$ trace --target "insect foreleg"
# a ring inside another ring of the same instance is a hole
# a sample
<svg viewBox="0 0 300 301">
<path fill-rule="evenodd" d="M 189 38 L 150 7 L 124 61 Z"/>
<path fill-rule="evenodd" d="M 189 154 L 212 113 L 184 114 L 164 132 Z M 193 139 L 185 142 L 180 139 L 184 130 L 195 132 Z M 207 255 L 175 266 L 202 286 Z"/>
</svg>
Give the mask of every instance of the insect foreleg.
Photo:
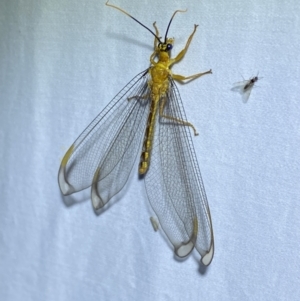
<svg viewBox="0 0 300 301">
<path fill-rule="evenodd" d="M 187 51 L 190 44 L 195 33 L 198 26 L 199 25 L 194 25 L 194 29 L 192 33 L 189 37 L 186 44 L 184 49 L 181 51 L 180 52 L 175 58 L 171 60 L 171 64 L 177 63 L 178 62 L 183 58 Z"/>
<path fill-rule="evenodd" d="M 154 65 L 157 63 L 154 61 L 154 59 L 158 52 L 156 51 L 158 50 L 154 50 L 154 51 L 150 57 L 150 62 L 153 66 Z"/>
<path fill-rule="evenodd" d="M 160 37 L 159 36 L 159 31 L 156 25 L 156 21 L 155 23 L 154 21 L 153 26 L 155 29 L 155 33 L 157 37 L 162 38 Z M 155 36 L 154 41 L 154 49 L 156 52 L 156 50 L 158 46 L 158 40 Z"/>
</svg>

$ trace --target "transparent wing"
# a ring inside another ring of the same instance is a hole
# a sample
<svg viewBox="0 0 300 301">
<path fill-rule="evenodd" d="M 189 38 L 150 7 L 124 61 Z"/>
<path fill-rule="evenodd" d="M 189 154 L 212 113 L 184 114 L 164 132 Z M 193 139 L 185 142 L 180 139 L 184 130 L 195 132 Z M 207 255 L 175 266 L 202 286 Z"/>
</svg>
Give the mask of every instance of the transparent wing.
<svg viewBox="0 0 300 301">
<path fill-rule="evenodd" d="M 245 89 L 243 94 L 242 95 L 242 100 L 245 104 L 247 102 L 250 96 L 252 90 L 253 84 L 252 86 L 247 88 L 248 89 Z"/>
<path fill-rule="evenodd" d="M 235 83 L 233 88 L 231 89 L 232 91 L 240 93 L 242 95 L 242 99 L 245 104 L 248 100 L 250 96 L 252 89 L 254 85 L 255 84 L 251 84 L 251 80 L 246 80 L 239 82 Z"/>
<path fill-rule="evenodd" d="M 148 85 L 148 69 L 139 74 L 128 83 L 113 99 L 107 106 L 92 122 L 77 139 L 64 156 L 60 168 L 58 178 L 60 189 L 64 195 L 68 195 L 86 188 L 92 185 L 92 202 L 95 209 L 101 208 L 117 193 L 124 187 L 134 163 L 138 152 L 141 146 L 146 124 L 147 116 L 149 112 L 148 95 L 150 95 Z"/>
<path fill-rule="evenodd" d="M 165 118 L 157 116 L 157 120 L 150 164 L 149 169 L 145 177 L 145 181 L 147 193 L 150 203 L 158 218 L 162 228 L 175 248 L 175 254 L 180 257 L 187 256 L 195 247 L 202 257 L 202 263 L 207 265 L 211 262 L 214 251 L 213 232 L 211 218 L 208 204 L 192 141 L 189 127 Z M 166 104 L 164 110 L 164 114 L 186 121 L 186 119 L 180 96 L 174 81 L 170 78 L 170 85 L 166 100 Z"/>
<path fill-rule="evenodd" d="M 241 94 L 245 93 L 244 92 L 244 87 L 248 84 L 249 80 L 245 80 L 243 81 L 234 83 L 233 85 L 233 89 L 232 87 L 231 91 L 237 92 Z"/>
</svg>

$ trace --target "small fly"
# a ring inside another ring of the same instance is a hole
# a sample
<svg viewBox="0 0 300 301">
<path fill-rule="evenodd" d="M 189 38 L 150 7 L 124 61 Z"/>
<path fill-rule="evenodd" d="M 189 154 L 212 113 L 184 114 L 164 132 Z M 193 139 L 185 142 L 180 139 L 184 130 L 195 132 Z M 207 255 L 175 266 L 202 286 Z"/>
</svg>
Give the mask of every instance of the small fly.
<svg viewBox="0 0 300 301">
<path fill-rule="evenodd" d="M 154 51 L 150 57 L 150 66 L 135 77 L 122 89 L 82 133 L 69 149 L 62 160 L 58 175 L 59 186 L 64 195 L 68 195 L 86 188 L 91 187 L 91 197 L 93 208 L 97 211 L 105 206 L 125 185 L 138 155 L 141 154 L 138 172 L 144 178 L 148 199 L 158 219 L 160 226 L 174 247 L 175 254 L 180 257 L 186 257 L 195 247 L 201 256 L 201 260 L 204 265 L 209 265 L 213 257 L 214 251 L 213 231 L 210 212 L 205 191 L 191 138 L 189 127 L 197 134 L 195 127 L 186 119 L 180 95 L 174 80 L 180 81 L 191 80 L 213 72 L 209 71 L 189 76 L 184 76 L 172 73 L 171 66 L 179 61 L 184 57 L 198 26 L 196 24 L 183 49 L 174 59 L 169 56 L 175 40 L 167 37 L 169 28 L 174 17 L 180 10 L 174 11 L 162 42 L 157 26 L 153 24 L 155 33 L 122 9 L 107 2 L 106 5 L 115 8 L 130 17 L 149 31 L 154 37 Z"/>
<path fill-rule="evenodd" d="M 257 76 L 251 78 L 247 80 L 244 80 L 240 82 L 235 83 L 233 88 L 230 90 L 237 92 L 238 92 L 242 95 L 242 99 L 245 104 L 248 100 L 250 96 L 252 89 L 257 81 L 260 79 L 257 74 Z"/>
</svg>

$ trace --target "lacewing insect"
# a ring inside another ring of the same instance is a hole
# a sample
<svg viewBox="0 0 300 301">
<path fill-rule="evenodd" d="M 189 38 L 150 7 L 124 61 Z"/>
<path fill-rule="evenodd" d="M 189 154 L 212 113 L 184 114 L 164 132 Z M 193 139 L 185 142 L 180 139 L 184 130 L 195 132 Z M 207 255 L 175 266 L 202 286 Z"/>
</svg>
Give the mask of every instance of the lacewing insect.
<svg viewBox="0 0 300 301">
<path fill-rule="evenodd" d="M 240 82 L 235 83 L 233 88 L 230 90 L 237 92 L 238 92 L 242 95 L 242 99 L 245 104 L 248 100 L 250 96 L 252 89 L 257 81 L 259 80 L 258 75 L 256 76 L 251 78 L 247 80 L 244 80 Z"/>
<path fill-rule="evenodd" d="M 99 210 L 109 202 L 112 197 L 122 190 L 127 181 L 138 155 L 141 154 L 138 172 L 144 178 L 147 195 L 161 227 L 174 247 L 175 254 L 180 257 L 186 257 L 195 247 L 201 256 L 201 260 L 204 265 L 209 265 L 213 257 L 214 251 L 213 231 L 210 212 L 205 191 L 191 138 L 190 127 L 197 136 L 196 128 L 186 118 L 179 92 L 174 81 L 193 80 L 203 75 L 212 73 L 211 70 L 189 76 L 184 76 L 172 73 L 171 66 L 181 60 L 186 53 L 196 31 L 197 24 L 188 39 L 185 46 L 174 59 L 169 56 L 175 40 L 167 37 L 171 23 L 175 15 L 186 11 L 178 10 L 174 12 L 168 24 L 164 39 L 162 41 L 158 29 L 154 22 L 154 32 L 122 9 L 107 2 L 106 5 L 122 12 L 147 29 L 154 37 L 154 50 L 150 58 L 150 66 L 135 77 L 118 93 L 106 107 L 81 134 L 66 153 L 61 163 L 58 175 L 58 181 L 62 194 L 67 195 L 91 187 L 91 198 L 94 209 Z"/>
</svg>

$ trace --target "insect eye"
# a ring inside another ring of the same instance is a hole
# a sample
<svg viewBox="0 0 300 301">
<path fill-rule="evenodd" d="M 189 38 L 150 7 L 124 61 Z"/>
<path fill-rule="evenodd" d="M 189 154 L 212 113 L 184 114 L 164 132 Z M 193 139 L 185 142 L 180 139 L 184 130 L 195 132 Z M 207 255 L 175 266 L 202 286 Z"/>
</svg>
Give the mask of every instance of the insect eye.
<svg viewBox="0 0 300 301">
<path fill-rule="evenodd" d="M 173 45 L 169 43 L 168 44 L 164 43 L 160 43 L 159 42 L 158 47 L 161 51 L 166 51 L 166 52 L 170 51 L 173 47 Z"/>
<path fill-rule="evenodd" d="M 173 45 L 171 44 L 167 44 L 166 50 L 169 51 L 173 48 Z"/>
</svg>

